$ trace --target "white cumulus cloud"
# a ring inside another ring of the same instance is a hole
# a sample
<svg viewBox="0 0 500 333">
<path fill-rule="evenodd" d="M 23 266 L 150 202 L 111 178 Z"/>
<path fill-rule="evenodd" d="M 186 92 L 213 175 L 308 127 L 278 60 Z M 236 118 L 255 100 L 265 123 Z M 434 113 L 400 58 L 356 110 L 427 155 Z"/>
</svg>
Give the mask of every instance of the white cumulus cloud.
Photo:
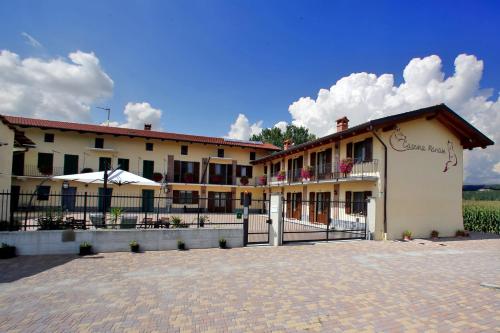
<svg viewBox="0 0 500 333">
<path fill-rule="evenodd" d="M 460 54 L 456 58 L 454 64 L 455 69 L 453 75 L 446 77 L 442 70 L 442 62 L 439 56 L 433 55 L 422 58 L 415 58 L 410 61 L 403 71 L 404 82 L 399 85 L 394 85 L 394 76 L 390 74 L 354 73 L 340 79 L 328 89 L 320 89 L 316 98 L 303 97 L 291 104 L 289 109 L 294 125 L 305 126 L 316 135 L 323 136 L 336 131 L 335 120 L 347 114 L 352 126 L 372 119 L 442 103 L 446 103 L 450 107 L 496 142 L 500 141 L 500 98 L 493 96 L 493 89 L 480 89 L 480 81 L 482 77 L 484 64 L 473 55 Z M 500 149 L 496 145 L 485 150 L 477 150 L 465 153 L 465 180 L 470 183 L 495 182 L 500 183 L 499 174 L 493 171 L 500 160 Z"/>
<path fill-rule="evenodd" d="M 262 130 L 262 121 L 258 121 L 255 123 L 251 124 L 247 117 L 243 114 L 239 114 L 237 118 L 233 124 L 231 124 L 229 132 L 225 137 L 227 138 L 241 140 L 247 140 L 254 134 L 258 135 Z"/>
<path fill-rule="evenodd" d="M 274 127 L 279 128 L 282 132 L 286 131 L 286 129 L 288 125 L 289 124 L 285 121 L 280 121 L 274 125 Z"/>
<path fill-rule="evenodd" d="M 159 126 L 162 114 L 162 110 L 152 107 L 150 103 L 144 102 L 140 103 L 136 103 L 128 102 L 123 112 L 126 119 L 125 123 L 114 122 L 110 122 L 110 126 L 129 128 L 143 129 L 145 124 L 152 124 L 152 130 L 161 130 L 161 127 Z"/>
<path fill-rule="evenodd" d="M 0 53 L 0 114 L 7 114 L 39 118 L 78 121 L 90 121 L 90 105 L 107 98 L 112 95 L 114 83 L 108 75 L 103 71 L 95 54 L 78 51 L 69 54 L 68 59 L 58 58 L 45 60 L 31 57 L 22 59 L 17 54 L 3 49 Z"/>
</svg>

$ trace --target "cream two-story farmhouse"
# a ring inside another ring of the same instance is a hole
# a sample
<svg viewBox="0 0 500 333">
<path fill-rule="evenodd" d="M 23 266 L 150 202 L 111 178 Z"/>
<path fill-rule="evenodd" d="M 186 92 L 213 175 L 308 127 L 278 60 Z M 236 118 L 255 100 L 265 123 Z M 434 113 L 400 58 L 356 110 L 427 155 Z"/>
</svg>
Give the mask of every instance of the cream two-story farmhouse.
<svg viewBox="0 0 500 333">
<path fill-rule="evenodd" d="M 150 124 L 141 130 L 5 116 L 1 117 L 2 160 L 0 164 L 0 190 L 7 189 L 12 192 L 12 200 L 16 200 L 16 193 L 37 191 L 45 195 L 37 195 L 34 201 L 44 200 L 49 193 L 65 193 L 66 198 L 73 193 L 103 191 L 102 185 L 71 182 L 63 186 L 62 181 L 50 180 L 41 184 L 41 180 L 51 176 L 103 170 L 106 165 L 123 169 L 163 183 L 173 203 L 173 209 L 186 209 L 197 206 L 208 212 L 234 212 L 234 200 L 247 193 L 254 198 L 266 200 L 273 193 L 281 193 L 285 201 L 286 216 L 305 224 L 327 224 L 338 216 L 341 210 L 343 215 L 356 217 L 367 213 L 363 203 L 369 198 L 374 201 L 375 213 L 370 232 L 375 239 L 390 239 L 401 238 L 402 232 L 408 228 L 416 237 L 428 237 L 431 230 L 438 230 L 442 236 L 450 236 L 463 227 L 462 217 L 463 149 L 486 148 L 494 143 L 444 104 L 369 121 L 350 128 L 348 117 L 324 121 L 337 121 L 337 132 L 310 142 L 298 145 L 286 141 L 283 151 L 271 144 L 152 131 Z M 138 194 L 151 197 L 159 189 L 127 185 L 109 190 L 118 195 Z"/>
</svg>

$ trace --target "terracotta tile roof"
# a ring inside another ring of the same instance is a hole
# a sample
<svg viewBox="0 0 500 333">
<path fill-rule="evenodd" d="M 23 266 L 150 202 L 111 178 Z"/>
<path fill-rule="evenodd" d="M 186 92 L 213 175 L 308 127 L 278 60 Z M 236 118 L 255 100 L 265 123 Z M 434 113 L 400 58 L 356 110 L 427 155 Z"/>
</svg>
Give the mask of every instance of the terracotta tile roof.
<svg viewBox="0 0 500 333">
<path fill-rule="evenodd" d="M 122 136 L 139 137 L 153 139 L 199 143 L 240 147 L 244 147 L 276 151 L 280 150 L 280 148 L 268 143 L 252 142 L 204 136 L 181 134 L 148 130 L 142 130 L 126 128 L 112 127 L 97 125 L 76 123 L 37 119 L 4 115 L 3 118 L 13 125 L 24 127 L 33 127 L 47 129 L 53 129 L 77 131 L 81 133 L 90 133 L 116 135 Z"/>
<path fill-rule="evenodd" d="M 464 149 L 472 149 L 478 147 L 484 148 L 495 143 L 444 104 L 440 104 L 412 111 L 372 120 L 340 132 L 334 133 L 299 145 L 293 146 L 286 150 L 277 151 L 269 155 L 253 161 L 252 164 L 258 164 L 270 161 L 287 156 L 319 146 L 365 133 L 376 129 L 383 128 L 387 129 L 398 123 L 420 118 L 425 117 L 432 119 L 436 118 L 440 122 L 459 138 Z"/>
</svg>

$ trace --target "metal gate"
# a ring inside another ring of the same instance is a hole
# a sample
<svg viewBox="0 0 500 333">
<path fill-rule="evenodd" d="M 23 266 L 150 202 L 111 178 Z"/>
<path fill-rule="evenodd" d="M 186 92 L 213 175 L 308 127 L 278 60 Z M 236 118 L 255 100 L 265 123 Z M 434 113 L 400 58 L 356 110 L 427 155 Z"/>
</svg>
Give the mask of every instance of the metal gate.
<svg viewBox="0 0 500 333">
<path fill-rule="evenodd" d="M 317 241 L 345 240 L 350 239 L 365 239 L 367 230 L 366 216 L 367 208 L 366 201 L 360 202 L 330 201 L 328 196 L 323 197 L 319 196 L 317 200 L 303 201 L 300 196 L 290 196 L 283 200 L 283 243 L 292 242 Z"/>
<path fill-rule="evenodd" d="M 271 225 L 269 205 L 269 199 L 264 199 L 262 200 L 253 200 L 246 205 L 244 205 L 244 245 L 255 244 L 269 244 L 269 236 Z M 245 213 L 245 207 L 249 207 L 246 215 Z"/>
</svg>

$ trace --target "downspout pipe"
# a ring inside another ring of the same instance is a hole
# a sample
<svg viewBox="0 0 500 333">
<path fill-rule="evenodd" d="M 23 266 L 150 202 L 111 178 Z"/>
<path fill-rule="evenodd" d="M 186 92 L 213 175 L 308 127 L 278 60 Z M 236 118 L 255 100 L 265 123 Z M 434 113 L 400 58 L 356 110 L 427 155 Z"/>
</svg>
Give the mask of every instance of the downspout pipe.
<svg viewBox="0 0 500 333">
<path fill-rule="evenodd" d="M 388 236 L 387 235 L 387 173 L 388 175 L 387 170 L 388 170 L 387 165 L 387 146 L 382 140 L 373 128 L 374 127 L 370 126 L 371 131 L 378 141 L 383 145 L 384 149 L 384 185 L 383 183 L 384 190 L 384 206 L 383 204 L 384 210 L 383 215 L 384 237 Z"/>
</svg>

